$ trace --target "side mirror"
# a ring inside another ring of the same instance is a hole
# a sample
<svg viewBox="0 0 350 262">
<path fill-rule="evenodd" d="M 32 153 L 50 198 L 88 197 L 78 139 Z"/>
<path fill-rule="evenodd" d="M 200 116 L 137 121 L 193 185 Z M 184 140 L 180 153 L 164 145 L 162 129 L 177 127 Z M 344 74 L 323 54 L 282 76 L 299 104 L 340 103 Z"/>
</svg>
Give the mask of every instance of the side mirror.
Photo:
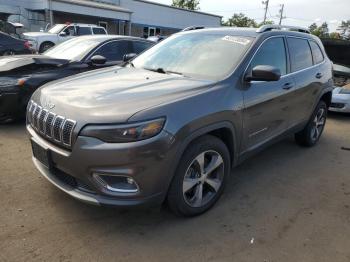
<svg viewBox="0 0 350 262">
<path fill-rule="evenodd" d="M 94 55 L 90 60 L 92 64 L 98 65 L 102 65 L 106 63 L 107 61 L 107 60 L 104 56 L 98 55 Z"/>
<path fill-rule="evenodd" d="M 132 59 L 138 55 L 135 53 L 128 53 L 130 54 L 125 54 L 123 57 L 123 62 L 127 62 L 131 60 Z"/>
<path fill-rule="evenodd" d="M 67 35 L 67 33 L 63 31 L 59 33 L 59 36 L 64 37 L 68 36 Z"/>
<path fill-rule="evenodd" d="M 246 75 L 245 78 L 246 81 L 278 81 L 281 77 L 281 73 L 279 69 L 275 67 L 267 65 L 259 65 L 257 66 L 256 66 L 252 69 L 251 74 Z"/>
</svg>

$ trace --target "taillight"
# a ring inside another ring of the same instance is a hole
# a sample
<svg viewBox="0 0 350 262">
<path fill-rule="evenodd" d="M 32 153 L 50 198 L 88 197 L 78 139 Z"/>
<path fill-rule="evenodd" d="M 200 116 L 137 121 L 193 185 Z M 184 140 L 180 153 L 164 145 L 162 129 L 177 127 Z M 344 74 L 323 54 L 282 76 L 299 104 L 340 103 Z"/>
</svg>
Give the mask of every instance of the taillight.
<svg viewBox="0 0 350 262">
<path fill-rule="evenodd" d="M 29 41 L 25 41 L 24 43 L 24 47 L 27 49 L 30 49 L 32 46 Z"/>
</svg>

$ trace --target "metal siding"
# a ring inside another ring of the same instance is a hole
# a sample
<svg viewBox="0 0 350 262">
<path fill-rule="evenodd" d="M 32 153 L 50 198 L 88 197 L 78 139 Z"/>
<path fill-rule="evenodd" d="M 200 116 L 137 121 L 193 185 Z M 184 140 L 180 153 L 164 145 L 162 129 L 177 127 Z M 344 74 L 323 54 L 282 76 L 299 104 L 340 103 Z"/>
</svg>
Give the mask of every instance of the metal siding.
<svg viewBox="0 0 350 262">
<path fill-rule="evenodd" d="M 121 0 L 121 6 L 130 9 L 133 13 L 131 19 L 132 23 L 142 24 L 147 25 L 158 25 L 164 27 L 182 29 L 189 26 L 196 25 L 201 25 L 211 27 L 216 27 L 221 26 L 221 18 L 213 15 L 209 15 L 177 9 L 172 8 L 155 4 L 148 3 L 130 0 Z"/>
</svg>

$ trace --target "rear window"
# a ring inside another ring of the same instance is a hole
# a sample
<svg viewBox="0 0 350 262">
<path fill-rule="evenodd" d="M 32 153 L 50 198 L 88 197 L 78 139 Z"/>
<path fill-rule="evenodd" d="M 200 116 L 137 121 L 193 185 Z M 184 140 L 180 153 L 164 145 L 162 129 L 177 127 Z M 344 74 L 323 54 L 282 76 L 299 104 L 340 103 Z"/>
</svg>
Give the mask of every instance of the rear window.
<svg viewBox="0 0 350 262">
<path fill-rule="evenodd" d="M 87 35 L 91 35 L 91 28 L 89 27 L 77 27 L 77 34 L 78 36 Z"/>
<path fill-rule="evenodd" d="M 301 70 L 312 66 L 313 62 L 311 50 L 309 45 L 308 40 L 296 38 L 287 38 L 288 45 L 290 53 L 291 67 L 291 71 L 293 72 Z"/>
<path fill-rule="evenodd" d="M 317 64 L 321 63 L 324 59 L 323 53 L 322 52 L 319 46 L 316 42 L 312 41 L 310 41 L 310 44 L 311 48 L 314 61 L 315 64 Z"/>
<path fill-rule="evenodd" d="M 104 28 L 93 28 L 93 34 L 106 34 L 106 32 Z"/>
</svg>

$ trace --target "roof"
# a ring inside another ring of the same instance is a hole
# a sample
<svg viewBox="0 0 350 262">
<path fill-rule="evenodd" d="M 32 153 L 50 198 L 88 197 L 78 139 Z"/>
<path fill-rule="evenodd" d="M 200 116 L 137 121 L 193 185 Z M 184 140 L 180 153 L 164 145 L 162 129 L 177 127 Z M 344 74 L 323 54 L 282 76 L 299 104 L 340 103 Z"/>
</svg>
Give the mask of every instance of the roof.
<svg viewBox="0 0 350 262">
<path fill-rule="evenodd" d="M 145 0 L 133 0 L 135 1 L 142 2 L 155 5 L 161 6 L 165 7 L 179 10 L 184 11 L 195 13 L 197 13 L 201 14 L 215 17 L 222 18 L 223 16 L 218 15 L 209 13 L 196 10 L 192 10 L 176 7 L 169 5 L 164 4 L 151 1 Z"/>
</svg>

